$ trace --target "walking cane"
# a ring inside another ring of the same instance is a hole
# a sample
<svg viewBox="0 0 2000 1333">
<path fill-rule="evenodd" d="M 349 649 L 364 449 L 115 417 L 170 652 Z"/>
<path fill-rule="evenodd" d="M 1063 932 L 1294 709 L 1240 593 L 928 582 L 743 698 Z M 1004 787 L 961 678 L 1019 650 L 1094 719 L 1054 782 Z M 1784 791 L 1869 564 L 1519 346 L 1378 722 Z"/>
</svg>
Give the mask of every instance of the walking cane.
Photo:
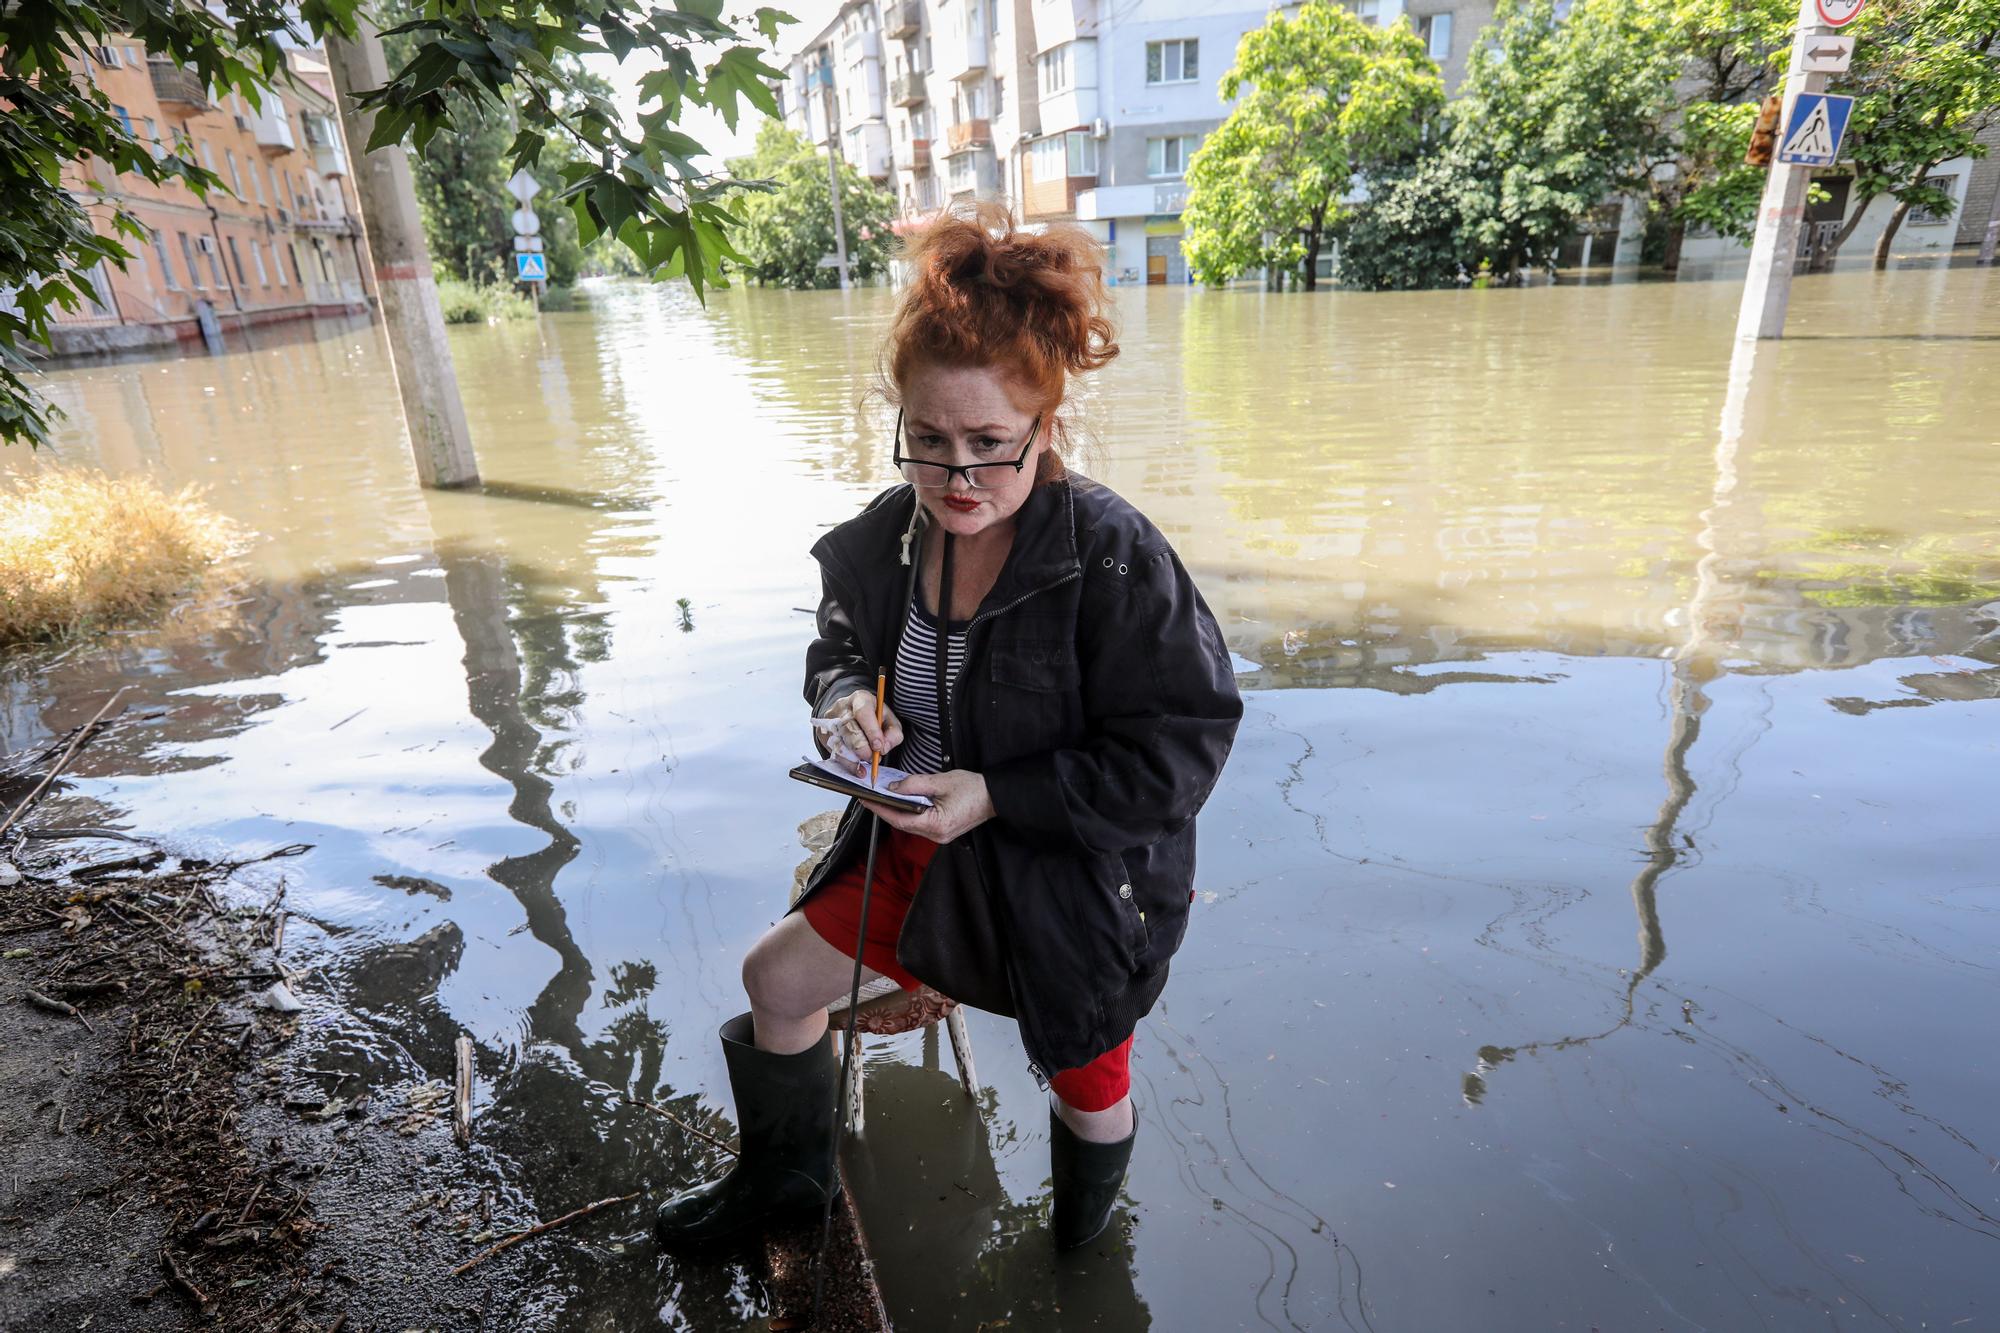
<svg viewBox="0 0 2000 1333">
<path fill-rule="evenodd" d="M 870 826 L 858 927 L 840 1075 L 832 1108 L 833 1122 L 821 1234 L 816 1260 L 810 1328 L 819 1330 L 826 1258 L 830 1243 L 836 1174 L 839 1169 L 839 1152 L 846 1125 L 843 1112 L 858 1041 L 858 999 L 881 820 L 879 815 L 869 812 Z M 879 731 L 886 683 L 886 671 L 877 669 L 876 718 Z M 870 786 L 877 780 L 878 753 L 871 760 Z"/>
</svg>

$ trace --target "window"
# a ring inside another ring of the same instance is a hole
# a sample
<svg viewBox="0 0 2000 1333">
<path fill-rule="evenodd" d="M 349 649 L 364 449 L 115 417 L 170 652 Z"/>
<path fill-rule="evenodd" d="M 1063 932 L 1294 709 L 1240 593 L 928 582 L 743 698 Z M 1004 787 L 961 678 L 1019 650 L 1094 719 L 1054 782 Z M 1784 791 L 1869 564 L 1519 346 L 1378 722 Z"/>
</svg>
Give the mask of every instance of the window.
<svg viewBox="0 0 2000 1333">
<path fill-rule="evenodd" d="M 215 168 L 210 144 L 206 141 L 199 141 L 198 146 L 200 160 L 204 168 L 212 172 Z"/>
<path fill-rule="evenodd" d="M 96 48 L 96 53 L 100 63 L 109 68 L 118 68 L 120 64 L 119 52 L 117 48 L 108 46 L 101 46 Z"/>
<path fill-rule="evenodd" d="M 1920 184 L 1924 187 L 1937 189 L 1952 197 L 1953 206 L 1942 212 L 1936 212 L 1915 206 L 1909 212 L 1905 221 L 1911 226 L 1937 226 L 1949 222 L 1957 212 L 1957 186 L 1958 178 L 1956 174 L 1926 176 Z"/>
<path fill-rule="evenodd" d="M 127 135 L 132 135 L 134 131 L 134 125 L 125 107 L 114 103 L 111 108 L 113 114 Z"/>
<path fill-rule="evenodd" d="M 238 248 L 236 238 L 232 236 L 226 239 L 233 268 L 238 286 L 247 285 L 247 279 L 245 275 L 240 252 Z"/>
<path fill-rule="evenodd" d="M 206 286 L 197 267 L 193 249 L 188 236 L 185 232 L 177 232 L 187 271 L 193 287 L 197 290 L 205 290 Z"/>
<path fill-rule="evenodd" d="M 1189 82 L 1198 79 L 1198 39 L 1180 39 L 1148 43 L 1146 49 L 1146 83 L 1151 84 Z"/>
<path fill-rule="evenodd" d="M 141 61 L 138 48 L 132 45 L 128 45 L 123 48 L 126 62 L 135 68 L 140 66 Z"/>
<path fill-rule="evenodd" d="M 260 243 L 253 239 L 249 244 L 252 262 L 258 277 L 259 285 L 266 287 L 270 285 L 267 269 L 263 258 Z"/>
<path fill-rule="evenodd" d="M 1380 0 L 1356 0 L 1355 7 L 1356 15 L 1365 22 L 1374 25 L 1379 25 L 1380 19 Z"/>
<path fill-rule="evenodd" d="M 260 206 L 267 203 L 258 164 L 254 159 L 249 159 L 248 163 L 250 184 L 256 201 Z"/>
<path fill-rule="evenodd" d="M 1038 59 L 1038 76 L 1040 92 L 1044 96 L 1059 93 L 1068 89 L 1072 82 L 1071 54 L 1073 46 L 1065 44 L 1040 55 Z"/>
<path fill-rule="evenodd" d="M 229 280 L 224 270 L 219 251 L 214 244 L 212 238 L 203 238 L 208 241 L 207 254 L 211 272 L 218 290 L 229 288 Z"/>
<path fill-rule="evenodd" d="M 289 286 L 279 244 L 275 240 L 272 244 L 272 267 L 275 273 L 276 285 L 282 289 Z"/>
<path fill-rule="evenodd" d="M 996 77 L 993 81 L 993 115 L 997 117 L 1003 115 L 1005 111 L 1005 78 Z"/>
<path fill-rule="evenodd" d="M 1435 61 L 1442 62 L 1448 59 L 1451 51 L 1452 13 L 1442 13 L 1426 17 L 1421 22 L 1420 34 L 1426 41 L 1429 56 Z"/>
<path fill-rule="evenodd" d="M 144 137 L 149 143 L 151 155 L 157 162 L 166 156 L 166 149 L 159 136 L 156 123 L 152 118 L 143 118 L 141 122 L 144 128 Z"/>
<path fill-rule="evenodd" d="M 176 278 L 169 259 L 162 232 L 155 228 L 151 234 L 152 244 L 163 275 L 165 285 L 168 291 L 179 291 L 183 289 Z"/>
<path fill-rule="evenodd" d="M 972 190 L 976 185 L 976 174 L 973 154 L 958 154 L 948 158 L 949 186 L 953 192 Z"/>
<path fill-rule="evenodd" d="M 1090 177 L 1097 173 L 1097 142 L 1085 131 L 1072 131 L 1037 141 L 1031 148 L 1034 178 L 1039 182 L 1064 177 Z"/>
<path fill-rule="evenodd" d="M 243 192 L 242 183 L 233 151 L 225 149 L 225 158 L 232 186 L 232 193 L 239 200 L 243 199 Z"/>
<path fill-rule="evenodd" d="M 1182 135 L 1148 139 L 1148 175 L 1157 178 L 1171 178 L 1184 176 L 1188 158 L 1198 146 L 1198 137 L 1190 135 Z"/>
<path fill-rule="evenodd" d="M 302 289 L 305 285 L 303 271 L 299 263 L 296 242 L 288 242 L 287 246 L 292 262 L 293 274 Z"/>
</svg>

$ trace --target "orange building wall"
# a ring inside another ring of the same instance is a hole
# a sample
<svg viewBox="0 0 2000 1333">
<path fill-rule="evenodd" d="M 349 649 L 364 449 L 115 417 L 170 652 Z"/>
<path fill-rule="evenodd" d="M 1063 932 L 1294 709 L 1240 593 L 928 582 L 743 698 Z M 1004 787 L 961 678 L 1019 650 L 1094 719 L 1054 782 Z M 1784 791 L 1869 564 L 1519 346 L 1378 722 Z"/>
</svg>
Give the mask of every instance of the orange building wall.
<svg viewBox="0 0 2000 1333">
<path fill-rule="evenodd" d="M 221 178 L 222 186 L 203 200 L 179 182 L 158 186 L 133 175 L 115 177 L 104 161 L 70 164 L 67 181 L 98 217 L 100 231 L 109 232 L 112 202 L 121 203 L 155 234 L 151 245 L 126 244 L 137 254 L 123 273 L 107 266 L 97 278 L 103 307 L 74 315 L 65 323 L 146 325 L 187 324 L 175 333 L 191 337 L 197 300 L 208 299 L 225 325 L 364 307 L 374 288 L 366 279 L 358 212 L 323 70 L 309 57 L 294 55 L 295 87 L 280 87 L 262 119 L 239 95 L 229 94 L 203 109 L 175 97 L 174 92 L 203 97 L 191 76 L 170 67 L 157 76 L 138 43 L 120 38 L 110 46 L 112 63 L 91 57 L 85 70 L 142 139 L 189 157 Z M 308 138 L 307 116 L 326 118 L 312 128 L 332 146 L 315 148 Z M 273 142 L 282 119 L 292 146 Z"/>
</svg>

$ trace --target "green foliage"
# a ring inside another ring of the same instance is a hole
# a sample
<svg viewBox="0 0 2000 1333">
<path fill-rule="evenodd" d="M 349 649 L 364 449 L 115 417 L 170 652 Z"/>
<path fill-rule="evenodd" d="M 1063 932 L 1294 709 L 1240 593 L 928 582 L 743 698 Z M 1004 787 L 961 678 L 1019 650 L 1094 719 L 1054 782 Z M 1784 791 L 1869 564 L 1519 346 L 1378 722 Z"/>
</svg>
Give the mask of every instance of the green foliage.
<svg viewBox="0 0 2000 1333">
<path fill-rule="evenodd" d="M 445 322 L 449 324 L 482 324 L 498 320 L 533 319 L 535 310 L 530 300 L 512 287 L 495 283 L 479 284 L 448 276 L 437 284 L 439 301 Z"/>
<path fill-rule="evenodd" d="M 1452 163 L 1441 152 L 1372 181 L 1372 200 L 1343 219 L 1335 234 L 1340 246 L 1338 277 L 1343 285 L 1373 290 L 1409 289 L 1456 285 L 1469 265 L 1460 238 L 1460 214 L 1457 204 L 1459 181 Z"/>
<path fill-rule="evenodd" d="M 1986 148 L 1976 137 L 2000 115 L 2000 0 L 1877 0 L 1852 26 L 1859 38 L 1851 73 L 1840 81 L 1840 90 L 1857 96 L 1841 154 L 1854 162 L 1855 182 L 1849 222 L 1835 242 L 1835 248 L 1849 237 L 1868 204 L 1885 195 L 1897 201 L 1896 224 L 1913 207 L 1949 214 L 1954 202 L 1946 191 L 1922 183 L 1929 171 L 1948 158 L 1984 156 Z M 1893 226 L 1878 251 L 1878 263 L 1885 260 Z"/>
<path fill-rule="evenodd" d="M 687 277 L 699 296 L 736 257 L 725 236 L 736 221 L 723 202 L 740 184 L 692 165 L 703 145 L 675 128 L 686 106 L 711 107 L 733 129 L 741 101 L 772 115 L 776 100 L 764 80 L 780 76 L 758 56 L 791 17 L 768 7 L 724 18 L 721 0 L 673 0 L 672 6 L 635 10 L 616 0 L 525 0 L 501 6 L 482 0 L 426 0 L 421 15 L 400 28 L 415 44 L 388 84 L 358 96 L 377 115 L 367 152 L 409 141 L 422 153 L 441 134 L 499 107 L 518 106 L 519 126 L 506 149 L 506 171 L 548 163 L 560 189 L 546 192 L 570 211 L 579 247 L 607 233 L 628 246 L 648 273 Z M 82 199 L 62 182 L 64 163 L 93 160 L 148 181 L 182 178 L 199 197 L 218 182 L 212 174 L 172 156 L 157 161 L 113 116 L 108 98 L 82 72 L 87 49 L 128 33 L 151 53 L 185 67 L 212 92 L 239 92 L 253 105 L 285 68 L 280 34 L 302 29 L 309 38 L 354 33 L 360 0 L 223 0 L 214 7 L 131 0 L 20 0 L 0 7 L 0 229 L 0 288 L 13 296 L 0 310 L 0 441 L 46 441 L 50 409 L 28 387 L 20 349 L 28 342 L 48 343 L 50 310 L 76 307 L 92 291 L 86 271 L 101 261 L 123 264 L 131 255 L 122 238 L 144 239 L 136 219 L 114 207 L 99 237 Z M 626 128 L 607 96 L 585 84 L 573 56 L 605 51 L 622 60 L 637 50 L 659 68 L 644 78 L 637 126 Z"/>
<path fill-rule="evenodd" d="M 1220 86 L 1221 96 L 1237 102 L 1228 118 L 1206 140 L 1188 164 L 1184 247 L 1196 279 L 1217 285 L 1252 269 L 1300 272 L 1309 291 L 1316 283 L 1317 256 L 1357 178 L 1393 169 L 1415 155 L 1444 99 L 1440 73 L 1407 23 L 1377 29 L 1328 0 L 1310 0 L 1291 13 L 1275 12 L 1262 27 L 1246 33 Z"/>
<path fill-rule="evenodd" d="M 1655 11 L 1628 0 L 1577 0 L 1566 21 L 1556 21 L 1553 0 L 1502 0 L 1492 27 L 1471 53 L 1461 99 L 1454 105 L 1447 155 L 1460 174 L 1460 236 L 1473 261 L 1488 260 L 1502 281 L 1519 281 L 1532 269 L 1553 269 L 1559 248 L 1589 211 L 1618 192 L 1642 188 L 1648 168 L 1662 154 L 1664 127 L 1681 61 Z"/>
<path fill-rule="evenodd" d="M 821 258 L 835 252 L 835 238 L 827 164 L 823 152 L 779 121 L 770 120 L 761 125 L 752 156 L 729 164 L 740 177 L 768 182 L 767 190 L 745 196 L 738 205 L 742 228 L 736 237 L 742 270 L 758 282 L 808 290 L 838 285 L 837 270 L 820 265 Z M 895 199 L 844 161 L 840 163 L 843 223 L 851 274 L 864 281 L 885 271 L 890 255 Z"/>
<path fill-rule="evenodd" d="M 1720 236 L 1748 243 L 1754 233 L 1755 219 L 1767 175 L 1764 169 L 1743 161 L 1760 107 L 1756 101 L 1729 105 L 1698 101 L 1686 107 L 1680 137 L 1679 172 L 1674 200 L 1668 205 L 1673 218 L 1683 224 L 1707 224 Z"/>
</svg>

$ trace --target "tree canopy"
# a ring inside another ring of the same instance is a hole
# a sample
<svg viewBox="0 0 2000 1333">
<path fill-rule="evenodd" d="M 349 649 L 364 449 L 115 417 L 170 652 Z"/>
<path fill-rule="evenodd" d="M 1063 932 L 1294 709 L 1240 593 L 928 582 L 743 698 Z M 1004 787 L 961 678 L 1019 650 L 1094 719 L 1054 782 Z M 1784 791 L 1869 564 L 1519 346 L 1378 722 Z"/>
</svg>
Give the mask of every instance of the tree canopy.
<svg viewBox="0 0 2000 1333">
<path fill-rule="evenodd" d="M 1184 246 L 1195 277 L 1218 284 L 1252 269 L 1300 273 L 1306 289 L 1315 287 L 1318 255 L 1358 178 L 1381 172 L 1415 155 L 1445 98 L 1438 68 L 1407 24 L 1374 27 L 1329 0 L 1310 0 L 1292 13 L 1275 12 L 1264 25 L 1245 34 L 1219 91 L 1237 105 L 1194 154 L 1188 166 Z"/>
<path fill-rule="evenodd" d="M 760 283 L 805 289 L 837 285 L 837 270 L 822 266 L 822 258 L 835 252 L 833 216 L 826 155 L 803 136 L 772 119 L 761 126 L 752 156 L 730 162 L 732 170 L 745 178 L 770 182 L 769 189 L 742 197 L 735 205 L 742 224 L 734 239 L 743 272 Z M 889 227 L 896 210 L 894 196 L 842 160 L 840 164 L 843 220 L 850 271 L 856 278 L 869 279 L 886 270 L 893 237 Z"/>
<path fill-rule="evenodd" d="M 709 106 L 734 128 L 741 101 L 772 115 L 777 103 L 765 80 L 779 77 L 759 56 L 791 17 L 771 7 L 725 18 L 722 0 L 675 0 L 672 8 L 635 7 L 624 0 L 425 0 L 420 16 L 394 30 L 414 38 L 414 51 L 385 86 L 360 95 L 378 114 L 368 151 L 407 141 L 420 151 L 479 108 L 515 104 L 521 123 L 507 149 L 509 171 L 568 156 L 557 172 L 582 245 L 607 232 L 628 246 L 648 272 L 687 277 L 699 294 L 733 255 L 725 235 L 736 221 L 723 202 L 736 183 L 695 163 L 703 145 L 676 127 L 685 106 Z M 123 265 L 146 235 L 136 216 L 113 206 L 103 236 L 62 174 L 70 161 L 102 160 L 114 172 L 153 181 L 182 180 L 199 196 L 222 183 L 211 173 L 170 153 L 158 159 L 115 117 L 108 97 L 87 78 L 88 50 L 124 35 L 189 71 L 211 92 L 238 92 L 254 105 L 284 70 L 284 41 L 354 33 L 361 0 L 221 0 L 213 6 L 132 0 L 18 0 L 0 10 L 0 222 L 0 286 L 13 300 L 0 308 L 0 442 L 45 442 L 51 409 L 31 392 L 21 355 L 26 343 L 48 343 L 52 311 L 77 309 L 94 295 L 89 270 L 101 262 Z M 581 84 L 574 55 L 606 51 L 622 61 L 637 52 L 660 66 L 643 79 L 637 124 L 626 127 L 608 97 Z"/>
</svg>

